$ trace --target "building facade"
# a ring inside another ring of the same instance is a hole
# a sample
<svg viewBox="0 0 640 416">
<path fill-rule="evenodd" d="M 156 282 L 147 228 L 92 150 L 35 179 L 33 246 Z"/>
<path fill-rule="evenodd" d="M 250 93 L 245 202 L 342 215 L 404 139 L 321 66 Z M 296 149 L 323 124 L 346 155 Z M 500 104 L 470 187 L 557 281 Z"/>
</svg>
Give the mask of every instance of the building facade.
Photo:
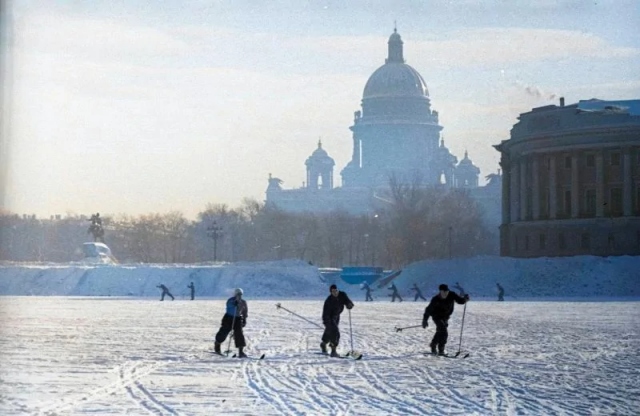
<svg viewBox="0 0 640 416">
<path fill-rule="evenodd" d="M 520 115 L 519 120 L 512 128 L 510 139 L 494 146 L 501 154 L 502 180 L 502 223 L 500 227 L 500 251 L 502 256 L 523 257 L 586 255 L 640 255 L 640 100 L 616 101 L 589 100 L 565 106 L 562 98 L 560 104 L 541 107 Z"/>
<path fill-rule="evenodd" d="M 355 112 L 353 124 L 350 128 L 352 135 L 352 158 L 341 171 L 342 185 L 334 188 L 333 169 L 335 164 L 320 143 L 305 163 L 307 170 L 307 180 L 300 189 L 282 189 L 280 180 L 270 176 L 266 202 L 287 211 L 296 212 L 310 211 L 323 212 L 342 210 L 355 214 L 365 214 L 373 212 L 388 203 L 382 196 L 388 188 L 391 176 L 401 183 L 412 184 L 418 182 L 425 186 L 463 187 L 470 189 L 470 194 L 482 204 L 490 224 L 497 229 L 500 223 L 500 175 L 492 174 L 492 186 L 478 187 L 480 170 L 474 165 L 467 152 L 461 161 L 448 150 L 441 135 L 442 127 L 439 123 L 438 112 L 432 109 L 427 85 L 419 72 L 405 62 L 402 37 L 394 30 L 388 41 L 388 52 L 384 64 L 374 71 L 365 84 L 360 110 Z"/>
</svg>

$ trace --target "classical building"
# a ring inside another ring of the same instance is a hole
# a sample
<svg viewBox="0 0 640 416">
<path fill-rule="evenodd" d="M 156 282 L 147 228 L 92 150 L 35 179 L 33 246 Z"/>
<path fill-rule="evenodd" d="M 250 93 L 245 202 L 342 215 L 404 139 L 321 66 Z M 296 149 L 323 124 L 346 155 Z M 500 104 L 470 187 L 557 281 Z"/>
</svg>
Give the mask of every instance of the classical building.
<svg viewBox="0 0 640 416">
<path fill-rule="evenodd" d="M 283 189 L 281 180 L 270 175 L 266 202 L 288 211 L 297 212 L 307 211 L 326 212 L 340 209 L 355 214 L 365 214 L 375 211 L 379 205 L 388 204 L 384 197 L 391 176 L 403 183 L 413 183 L 417 181 L 426 186 L 464 187 L 483 204 L 489 223 L 497 229 L 500 223 L 500 175 L 492 174 L 491 186 L 478 187 L 478 178 L 480 171 L 473 163 L 466 152 L 461 162 L 447 148 L 441 135 L 443 127 L 439 124 L 438 113 L 432 109 L 427 85 L 421 75 L 404 61 L 403 42 L 395 28 L 388 41 L 388 53 L 384 64 L 374 71 L 366 83 L 362 96 L 361 109 L 355 112 L 352 127 L 352 157 L 341 172 L 342 183 L 340 187 L 334 187 L 334 162 L 319 142 L 317 148 L 306 161 L 307 178 L 301 189 Z"/>
<path fill-rule="evenodd" d="M 564 105 L 564 99 L 560 99 L 560 104 L 541 107 L 520 115 L 519 120 L 512 128 L 510 138 L 495 146 L 500 153 L 503 172 L 502 193 L 502 224 L 500 228 L 500 250 L 502 256 L 525 257 L 586 255 L 640 255 L 640 100 L 616 101 L 587 100 L 571 105 Z"/>
</svg>

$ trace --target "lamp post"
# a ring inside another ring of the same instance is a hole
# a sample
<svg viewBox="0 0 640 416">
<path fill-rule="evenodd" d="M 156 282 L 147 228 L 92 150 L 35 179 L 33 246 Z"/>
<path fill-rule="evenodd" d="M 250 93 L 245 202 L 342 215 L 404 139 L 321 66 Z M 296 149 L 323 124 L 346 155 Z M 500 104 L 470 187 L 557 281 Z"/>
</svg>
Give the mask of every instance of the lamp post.
<svg viewBox="0 0 640 416">
<path fill-rule="evenodd" d="M 222 232 L 222 227 L 217 225 L 217 221 L 213 221 L 212 226 L 211 224 L 208 228 L 207 226 L 207 232 L 210 238 L 212 238 L 214 243 L 214 262 L 218 261 L 217 260 L 217 243 L 218 239 L 222 238 L 223 233 Z"/>
</svg>

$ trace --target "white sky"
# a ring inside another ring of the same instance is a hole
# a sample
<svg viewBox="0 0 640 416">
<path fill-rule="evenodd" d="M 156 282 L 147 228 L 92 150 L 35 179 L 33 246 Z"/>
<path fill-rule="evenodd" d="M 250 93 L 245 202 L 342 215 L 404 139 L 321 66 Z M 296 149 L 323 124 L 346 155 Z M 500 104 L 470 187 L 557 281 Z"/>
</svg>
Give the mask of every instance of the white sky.
<svg viewBox="0 0 640 416">
<path fill-rule="evenodd" d="M 316 149 L 318 138 L 336 163 L 335 178 L 351 157 L 351 124 L 369 75 L 384 62 L 395 19 L 405 44 L 405 59 L 425 77 L 435 111 L 439 111 L 445 142 L 460 159 L 466 148 L 484 175 L 497 170 L 499 155 L 491 146 L 507 139 L 518 114 L 565 97 L 568 104 L 594 97 L 605 99 L 631 99 L 640 97 L 640 8 L 635 1 L 598 2 L 570 1 L 504 2 L 343 1 L 298 2 L 198 1 L 183 2 L 119 1 L 90 1 L 16 0 L 5 4 L 12 24 L 8 44 L 3 44 L 5 119 L 2 168 L 7 170 L 0 201 L 10 211 L 45 216 L 68 213 L 138 214 L 179 210 L 192 218 L 209 203 L 226 203 L 235 208 L 245 196 L 263 200 L 269 172 L 285 181 L 285 188 L 299 187 L 305 179 L 304 161 Z"/>
</svg>

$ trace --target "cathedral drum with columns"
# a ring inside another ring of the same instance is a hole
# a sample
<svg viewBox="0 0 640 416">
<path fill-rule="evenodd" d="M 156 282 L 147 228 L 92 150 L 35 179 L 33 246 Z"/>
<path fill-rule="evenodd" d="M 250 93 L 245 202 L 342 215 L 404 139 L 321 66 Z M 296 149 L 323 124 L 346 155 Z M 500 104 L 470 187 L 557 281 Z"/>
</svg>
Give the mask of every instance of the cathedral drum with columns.
<svg viewBox="0 0 640 416">
<path fill-rule="evenodd" d="M 502 223 L 500 229 L 500 250 L 502 256 L 523 257 L 586 255 L 640 255 L 640 100 L 615 101 L 589 100 L 566 106 L 562 97 L 559 106 L 553 105 L 537 108 L 521 115 L 511 131 L 511 138 L 494 147 L 501 153 L 502 180 Z"/>
</svg>

